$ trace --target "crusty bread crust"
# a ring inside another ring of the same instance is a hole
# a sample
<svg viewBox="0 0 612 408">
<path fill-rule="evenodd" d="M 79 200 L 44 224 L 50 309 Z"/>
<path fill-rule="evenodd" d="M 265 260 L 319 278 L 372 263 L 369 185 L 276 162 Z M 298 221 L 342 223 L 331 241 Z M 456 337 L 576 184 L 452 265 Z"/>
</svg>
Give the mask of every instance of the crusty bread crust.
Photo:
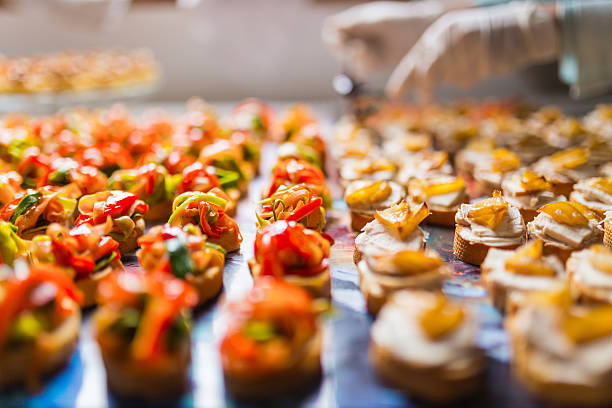
<svg viewBox="0 0 612 408">
<path fill-rule="evenodd" d="M 293 275 L 287 275 L 283 277 L 285 281 L 294 285 L 299 286 L 308 291 L 311 296 L 315 298 L 331 298 L 331 281 L 330 270 L 329 267 L 315 276 L 309 277 L 305 277 Z M 256 263 L 253 258 L 248 261 L 248 265 L 252 275 L 256 280 L 260 275 L 260 265 Z"/>
<path fill-rule="evenodd" d="M 543 247 L 543 254 L 547 256 L 550 255 L 555 255 L 560 259 L 563 264 L 565 264 L 570 256 L 575 250 L 570 248 L 564 248 L 544 242 Z"/>
<path fill-rule="evenodd" d="M 140 236 L 142 236 L 145 230 L 145 222 L 143 218 L 139 218 L 135 220 L 135 228 L 127 239 L 119 241 L 119 245 L 118 250 L 122 256 L 132 251 L 137 248 L 137 241 Z"/>
<path fill-rule="evenodd" d="M 163 220 L 164 221 L 168 219 L 172 212 L 172 200 L 165 200 L 150 206 L 148 211 L 144 216 L 145 221 L 159 221 Z"/>
<path fill-rule="evenodd" d="M 354 211 L 350 211 L 351 223 L 351 227 L 353 230 L 358 232 L 362 230 L 365 225 L 374 219 L 374 216 L 369 215 L 362 213 Z"/>
<path fill-rule="evenodd" d="M 355 264 L 357 264 L 362 260 L 363 256 L 363 255 L 355 246 L 353 254 L 353 260 Z"/>
<path fill-rule="evenodd" d="M 581 384 L 561 383 L 543 376 L 542 371 L 533 369 L 532 357 L 529 346 L 521 339 L 516 336 L 512 339 L 514 355 L 513 364 L 513 370 L 520 381 L 533 393 L 539 398 L 554 404 L 565 406 L 608 406 L 612 401 L 612 386 L 607 378 L 605 383 L 589 386 Z M 511 324 L 507 330 L 512 331 Z"/>
<path fill-rule="evenodd" d="M 538 214 L 537 210 L 531 209 L 519 209 L 520 212 L 525 224 L 532 221 Z"/>
<path fill-rule="evenodd" d="M 256 376 L 242 376 L 238 374 L 224 371 L 225 391 L 237 400 L 260 401 L 275 399 L 281 396 L 300 394 L 311 390 L 319 384 L 322 372 L 320 359 L 322 339 L 321 328 L 317 332 L 300 357 L 291 365 L 275 372 Z"/>
<path fill-rule="evenodd" d="M 400 290 L 410 289 L 415 290 L 437 290 L 441 288 L 446 277 L 452 274 L 450 269 L 443 265 L 444 270 L 437 270 L 423 274 L 410 277 L 406 281 L 406 277 L 403 277 L 404 281 L 399 285 L 396 277 L 389 277 L 379 278 L 377 282 L 369 282 L 362 268 L 366 267 L 365 262 L 358 265 L 359 279 L 359 287 L 364 297 L 366 303 L 366 307 L 369 313 L 375 316 L 391 296 L 394 293 Z"/>
<path fill-rule="evenodd" d="M 235 237 L 234 231 L 233 229 L 225 232 L 219 238 L 215 238 L 209 237 L 206 239 L 210 242 L 218 245 L 225 249 L 228 253 L 236 251 L 240 249 L 241 242 Z"/>
<path fill-rule="evenodd" d="M 436 210 L 430 209 L 430 215 L 423 221 L 429 224 L 436 225 L 452 227 L 455 225 L 455 219 L 456 209 L 450 210 Z"/>
<path fill-rule="evenodd" d="M 113 273 L 124 270 L 123 266 L 118 258 L 114 262 L 102 270 L 94 273 L 83 279 L 78 279 L 75 283 L 77 287 L 83 294 L 83 300 L 81 307 L 85 308 L 93 306 L 96 304 L 96 295 L 99 282 L 107 276 Z"/>
<path fill-rule="evenodd" d="M 604 245 L 608 247 L 612 247 L 612 220 L 609 219 L 604 222 L 604 236 L 603 241 Z"/>
<path fill-rule="evenodd" d="M 570 197 L 571 191 L 572 193 L 574 183 L 572 182 L 567 183 L 563 183 L 551 181 L 552 186 L 552 190 L 555 195 L 563 195 L 566 197 Z"/>
<path fill-rule="evenodd" d="M 481 243 L 473 243 L 465 239 L 461 236 L 460 232 L 463 227 L 458 225 L 455 230 L 453 249 L 455 256 L 462 261 L 475 265 L 481 265 L 491 247 Z M 520 244 L 500 247 L 494 247 L 500 249 L 514 249 L 519 248 Z"/>
<path fill-rule="evenodd" d="M 171 360 L 159 368 L 146 364 L 137 363 L 129 359 L 107 353 L 102 349 L 102 356 L 107 376 L 107 383 L 111 392 L 119 396 L 127 398 L 136 398 L 148 400 L 154 400 L 174 397 L 179 395 L 188 389 L 188 370 L 191 359 L 190 343 L 185 347 L 177 351 Z"/>
<path fill-rule="evenodd" d="M 453 369 L 445 367 L 429 367 L 413 365 L 396 357 L 388 350 L 372 340 L 369 351 L 369 358 L 375 372 L 381 377 L 383 381 L 405 393 L 432 403 L 441 404 L 446 404 L 464 399 L 472 395 L 481 387 L 484 368 L 484 357 L 480 355 L 460 367 Z"/>
<path fill-rule="evenodd" d="M 6 349 L 0 352 L 0 388 L 10 387 L 25 384 L 32 391 L 36 391 L 40 386 L 39 382 L 41 378 L 53 374 L 69 361 L 77 346 L 81 321 L 81 315 L 79 307 L 75 304 L 73 313 L 58 327 L 52 332 L 40 337 L 34 345 L 22 346 L 18 348 Z"/>
<path fill-rule="evenodd" d="M 202 305 L 217 295 L 221 290 L 223 286 L 223 269 L 216 266 L 207 269 L 204 273 L 196 275 L 192 274 L 188 275 L 185 279 L 197 290 L 198 296 L 198 305 Z"/>
</svg>

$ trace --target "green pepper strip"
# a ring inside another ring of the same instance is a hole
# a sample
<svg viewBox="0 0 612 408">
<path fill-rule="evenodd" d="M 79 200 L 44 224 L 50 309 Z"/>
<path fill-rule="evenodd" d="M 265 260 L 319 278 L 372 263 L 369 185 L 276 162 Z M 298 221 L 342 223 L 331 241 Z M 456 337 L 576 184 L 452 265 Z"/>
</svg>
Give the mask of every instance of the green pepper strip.
<svg viewBox="0 0 612 408">
<path fill-rule="evenodd" d="M 197 201 L 205 201 L 216 205 L 222 208 L 225 208 L 227 204 L 227 201 L 219 197 L 210 194 L 202 193 L 187 198 L 175 209 L 171 215 L 168 220 L 168 224 L 171 224 L 176 217 L 178 213 L 183 211 L 190 203 Z"/>
<path fill-rule="evenodd" d="M 14 224 L 18 217 L 25 213 L 30 208 L 35 205 L 37 205 L 42 197 L 42 195 L 39 191 L 31 194 L 28 194 L 22 198 L 18 205 L 15 209 L 9 221 Z"/>
</svg>

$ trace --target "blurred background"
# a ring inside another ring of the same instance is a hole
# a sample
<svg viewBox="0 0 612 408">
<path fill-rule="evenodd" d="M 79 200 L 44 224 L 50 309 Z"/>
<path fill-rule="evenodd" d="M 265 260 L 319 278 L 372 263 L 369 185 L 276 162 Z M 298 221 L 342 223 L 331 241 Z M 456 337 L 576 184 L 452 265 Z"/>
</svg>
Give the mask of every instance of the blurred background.
<svg viewBox="0 0 612 408">
<path fill-rule="evenodd" d="M 318 100 L 335 98 L 331 82 L 341 68 L 321 39 L 321 30 L 325 18 L 362 2 L 334 0 L 51 0 L 0 0 L 0 26 L 4 35 L 0 36 L 0 52 L 9 57 L 61 51 L 66 49 L 115 48 L 131 49 L 145 47 L 151 50 L 160 63 L 163 75 L 158 87 L 148 98 L 154 101 L 181 101 L 195 95 L 214 101 L 235 100 L 249 95 L 271 100 Z M 470 97 L 524 97 L 536 104 L 556 103 L 571 110 L 591 109 L 596 102 L 610 99 L 605 97 L 574 101 L 569 98 L 567 89 L 557 78 L 557 64 L 546 64 L 487 81 L 466 92 L 444 86 L 439 93 L 443 98 Z M 370 79 L 368 90 L 381 90 L 389 72 L 383 72 Z"/>
</svg>

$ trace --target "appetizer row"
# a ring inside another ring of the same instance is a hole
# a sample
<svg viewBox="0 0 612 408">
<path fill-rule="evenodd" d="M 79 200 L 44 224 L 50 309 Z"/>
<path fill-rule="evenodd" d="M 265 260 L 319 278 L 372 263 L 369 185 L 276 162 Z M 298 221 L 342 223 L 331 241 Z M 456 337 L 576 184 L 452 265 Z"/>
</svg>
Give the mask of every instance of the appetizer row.
<svg viewBox="0 0 612 408">
<path fill-rule="evenodd" d="M 28 93 L 55 92 L 71 90 L 93 90 L 125 87 L 150 83 L 156 80 L 160 75 L 158 65 L 150 51 L 141 49 L 131 51 L 111 50 L 68 51 L 50 54 L 16 58 L 0 58 L 0 93 Z"/>
<path fill-rule="evenodd" d="M 325 207 L 331 205 L 323 171 L 325 148 L 316 120 L 306 105 L 296 105 L 289 108 L 280 122 L 284 130 L 278 150 L 278 159 L 273 168 L 269 187 L 265 189 L 256 215 L 258 228 L 254 244 L 254 257 L 248 262 L 254 281 L 254 287 L 244 301 L 230 303 L 227 307 L 229 327 L 220 344 L 220 349 L 226 389 L 234 398 L 245 400 L 265 400 L 271 398 L 270 388 L 274 389 L 274 396 L 293 396 L 306 393 L 319 383 L 321 375 L 321 350 L 322 332 L 316 316 L 321 312 L 320 301 L 312 298 L 330 298 L 330 281 L 329 258 L 331 239 L 321 231 L 325 228 Z"/>
<path fill-rule="evenodd" d="M 218 295 L 222 289 L 225 255 L 240 248 L 242 237 L 238 226 L 231 216 L 243 188 L 237 175 L 248 169 L 254 174 L 261 144 L 268 135 L 262 118 L 251 131 L 248 126 L 265 111 L 265 120 L 272 120 L 272 110 L 263 102 L 252 100 L 239 104 L 226 120 L 236 128 L 221 127 L 209 134 L 206 142 L 186 145 L 175 151 L 179 158 L 190 158 L 183 171 L 176 174 L 160 173 L 161 164 L 151 163 L 135 169 L 120 168 L 92 194 L 83 194 L 82 189 L 94 187 L 94 183 L 85 181 L 80 185 L 69 177 L 63 186 L 50 185 L 45 169 L 48 158 L 78 163 L 68 152 L 65 158 L 58 152 L 40 153 L 41 149 L 52 149 L 42 139 L 32 137 L 41 144 L 26 149 L 36 149 L 36 158 L 27 162 L 29 167 L 17 167 L 6 175 L 13 184 L 10 198 L 0 212 L 0 255 L 4 265 L 0 279 L 0 359 L 8 369 L 0 377 L 0 387 L 24 383 L 35 389 L 43 377 L 57 369 L 69 359 L 75 347 L 80 329 L 80 307 L 99 306 L 94 318 L 94 330 L 104 361 L 110 390 L 121 396 L 153 399 L 174 396 L 186 390 L 191 351 L 191 310 Z M 230 154 L 232 169 L 218 176 L 224 165 L 202 155 L 203 150 L 211 147 L 222 161 L 225 153 L 215 150 L 221 144 L 239 155 Z M 127 272 L 120 256 L 136 249 L 141 270 Z M 152 146 L 159 140 L 170 141 L 162 125 L 144 139 Z M 82 174 L 100 176 L 104 173 L 92 166 L 78 164 L 67 169 L 68 174 L 78 168 Z M 153 218 L 167 220 L 166 224 L 152 227 L 145 234 L 145 223 L 152 211 L 158 214 Z M 106 130 L 135 126 L 131 132 L 141 133 L 139 126 L 124 121 L 125 117 Z M 26 189 L 22 184 L 27 178 L 40 187 Z M 223 184 L 220 179 L 234 174 L 231 184 Z M 161 196 L 165 201 L 155 203 L 148 199 Z M 204 112 L 198 108 L 188 114 L 198 116 Z M 171 178 L 176 178 L 173 189 L 168 189 Z M 26 127 L 32 123 L 24 120 L 21 124 Z"/>
<path fill-rule="evenodd" d="M 453 272 L 435 251 L 427 248 L 422 222 L 455 228 L 454 253 L 460 260 L 482 266 L 482 277 L 494 305 L 510 319 L 540 306 L 531 296 L 563 291 L 568 308 L 589 312 L 590 304 L 611 302 L 606 278 L 612 259 L 612 251 L 601 244 L 612 242 L 609 230 L 612 223 L 612 180 L 608 172 L 612 158 L 612 134 L 593 124 L 595 115 L 605 120 L 602 106 L 585 118 L 584 123 L 562 116 L 551 118 L 555 110 L 544 109 L 527 115 L 511 104 L 485 104 L 456 110 L 385 105 L 377 112 L 361 112 L 355 117 L 342 119 L 335 129 L 332 153 L 336 158 L 353 229 L 359 232 L 355 240 L 354 258 L 359 274 L 359 284 L 369 312 L 377 317 L 371 332 L 370 356 L 373 367 L 384 381 L 413 396 L 439 403 L 453 402 L 475 392 L 482 381 L 486 361 L 476 342 L 478 322 L 472 310 L 440 294 L 444 282 Z M 558 402 L 566 395 L 577 392 L 569 401 L 580 403 L 610 403 L 612 399 L 605 382 L 587 384 L 589 376 L 585 373 L 554 383 L 555 361 L 542 363 L 550 378 L 534 371 L 518 375 L 538 396 Z M 494 132 L 492 125 L 512 121 L 529 135 L 519 136 L 535 141 L 527 146 L 550 148 L 531 157 L 528 150 L 500 144 L 511 136 Z M 552 135 L 555 130 L 562 133 L 570 126 L 578 127 L 571 143 L 554 145 Z M 598 334 L 568 334 L 578 348 L 584 342 L 571 337 L 585 335 L 590 342 L 612 334 L 594 329 Z M 603 314 L 595 318 L 574 320 L 575 324 L 607 327 Z M 546 357 L 535 352 L 525 359 L 517 357 L 513 362 L 521 370 L 534 359 Z M 580 352 L 572 353 L 568 350 L 560 359 L 582 364 Z M 515 347 L 530 347 L 518 333 Z M 612 368 L 606 360 L 600 373 Z M 490 196 L 471 203 L 470 197 Z M 546 326 L 556 334 L 563 328 Z M 527 368 L 537 371 L 539 362 Z"/>
</svg>

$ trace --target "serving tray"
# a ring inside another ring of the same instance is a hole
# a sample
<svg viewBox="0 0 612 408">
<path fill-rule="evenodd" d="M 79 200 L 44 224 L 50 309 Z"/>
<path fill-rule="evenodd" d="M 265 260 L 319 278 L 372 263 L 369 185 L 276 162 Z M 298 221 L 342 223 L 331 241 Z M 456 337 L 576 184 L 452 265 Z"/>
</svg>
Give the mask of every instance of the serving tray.
<svg viewBox="0 0 612 408">
<path fill-rule="evenodd" d="M 318 389 L 302 399 L 276 400 L 273 405 L 279 406 L 328 407 L 416 407 L 422 405 L 381 384 L 369 367 L 367 353 L 372 318 L 366 313 L 365 304 L 358 287 L 358 276 L 352 257 L 355 234 L 350 231 L 348 214 L 343 200 L 335 200 L 333 209 L 328 212 L 328 232 L 335 240 L 330 259 L 332 282 L 333 311 L 324 321 L 323 379 Z M 221 296 L 194 313 L 193 354 L 191 372 L 192 389 L 177 401 L 158 401 L 157 406 L 206 407 L 243 406 L 225 395 L 217 345 L 224 326 L 224 317 L 219 313 L 218 304 L 225 297 L 232 299 L 240 298 L 253 284 L 246 262 L 252 255 L 255 230 L 255 203 L 260 199 L 270 167 L 275 161 L 275 147 L 267 144 L 262 151 L 262 175 L 250 183 L 248 195 L 239 204 L 236 218 L 244 238 L 240 252 L 228 256 L 224 272 L 224 290 Z M 510 372 L 507 339 L 501 325 L 501 317 L 487 301 L 486 294 L 479 277 L 479 268 L 457 261 L 452 252 L 453 231 L 449 228 L 425 226 L 428 245 L 436 250 L 454 269 L 454 275 L 443 287 L 446 293 L 467 303 L 480 317 L 479 345 L 486 350 L 489 362 L 485 387 L 473 400 L 465 402 L 465 406 L 534 407 L 539 405 L 513 380 Z M 78 350 L 65 368 L 47 381 L 37 394 L 29 394 L 22 390 L 0 393 L 0 407 L 104 407 L 134 406 L 136 402 L 118 400 L 107 392 L 105 374 L 97 346 L 92 337 L 90 323 L 92 311 L 85 311 Z M 138 268 L 135 255 L 124 257 L 124 262 L 128 268 Z"/>
</svg>

